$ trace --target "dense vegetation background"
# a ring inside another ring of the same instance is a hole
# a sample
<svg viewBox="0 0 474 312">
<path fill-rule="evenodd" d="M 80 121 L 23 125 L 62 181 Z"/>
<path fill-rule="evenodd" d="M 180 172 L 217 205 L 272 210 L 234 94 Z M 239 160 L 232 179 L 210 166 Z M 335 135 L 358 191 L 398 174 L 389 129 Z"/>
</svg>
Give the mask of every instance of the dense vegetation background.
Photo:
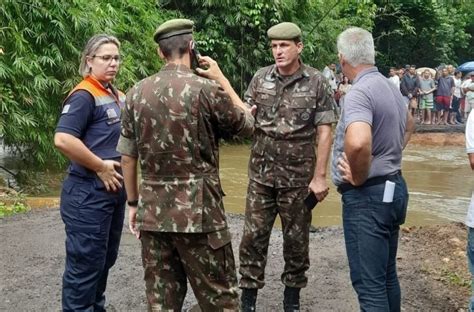
<svg viewBox="0 0 474 312">
<path fill-rule="evenodd" d="M 389 66 L 409 64 L 434 67 L 441 63 L 458 65 L 474 58 L 472 51 L 474 28 L 474 1 L 442 1 L 306 0 L 190 0 L 186 1 L 168 0 L 93 0 L 2 0 L 0 7 L 0 139 L 28 163 L 37 167 L 62 165 L 66 161 L 54 150 L 52 139 L 62 101 L 67 93 L 80 79 L 78 68 L 80 53 L 88 38 L 94 34 L 104 32 L 117 36 L 122 43 L 121 53 L 124 58 L 116 84 L 125 91 L 137 81 L 159 70 L 161 64 L 156 54 L 156 46 L 151 37 L 157 25 L 170 18 L 177 17 L 190 18 L 196 22 L 196 37 L 201 53 L 215 58 L 238 92 L 243 92 L 256 69 L 272 63 L 266 32 L 269 27 L 281 21 L 293 21 L 303 29 L 304 52 L 303 61 L 321 70 L 328 62 L 336 62 L 336 36 L 349 25 L 364 27 L 373 32 L 377 51 L 377 64 L 383 73 Z"/>
</svg>

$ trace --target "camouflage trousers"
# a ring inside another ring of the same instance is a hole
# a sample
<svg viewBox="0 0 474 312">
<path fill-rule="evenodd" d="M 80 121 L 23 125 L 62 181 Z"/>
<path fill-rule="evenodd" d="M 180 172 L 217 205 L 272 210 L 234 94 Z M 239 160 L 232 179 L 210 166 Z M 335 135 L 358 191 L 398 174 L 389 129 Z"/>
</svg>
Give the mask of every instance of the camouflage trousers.
<svg viewBox="0 0 474 312">
<path fill-rule="evenodd" d="M 240 267 L 239 271 L 242 276 L 238 287 L 245 288 L 261 288 L 265 285 L 264 274 L 266 263 L 270 236 L 277 213 L 281 219 L 283 234 L 283 255 L 285 264 L 281 279 L 284 285 L 291 287 L 304 288 L 308 282 L 305 273 L 309 267 L 309 229 L 311 222 L 311 211 L 305 206 L 303 201 L 308 193 L 308 187 L 292 188 L 275 188 L 266 186 L 250 180 L 248 189 L 246 206 L 244 231 L 241 242 L 239 251 Z"/>
<path fill-rule="evenodd" d="M 149 311 L 181 311 L 187 290 L 187 279 L 188 279 L 202 311 L 238 311 L 238 292 L 234 258 L 229 230 L 227 229 L 209 233 L 170 233 L 141 231 L 142 253 L 142 259 L 144 270 L 144 277 L 146 285 L 146 293 Z"/>
</svg>

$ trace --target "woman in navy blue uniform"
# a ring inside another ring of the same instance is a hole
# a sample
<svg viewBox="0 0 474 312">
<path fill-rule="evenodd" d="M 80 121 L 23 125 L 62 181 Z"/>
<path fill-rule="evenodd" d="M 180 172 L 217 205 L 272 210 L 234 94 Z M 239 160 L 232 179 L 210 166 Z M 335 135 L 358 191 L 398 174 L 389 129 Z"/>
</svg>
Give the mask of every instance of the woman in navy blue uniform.
<svg viewBox="0 0 474 312">
<path fill-rule="evenodd" d="M 70 161 L 67 177 L 63 183 L 61 197 L 60 210 L 66 233 L 66 259 L 62 291 L 62 311 L 105 311 L 105 292 L 108 273 L 117 258 L 123 224 L 126 195 L 122 183 L 123 179 L 120 168 L 120 155 L 116 150 L 120 132 L 120 116 L 124 103 L 125 96 L 112 85 L 120 65 L 119 42 L 115 37 L 102 34 L 91 37 L 82 53 L 80 72 L 84 79 L 71 91 L 64 101 L 62 111 L 54 137 L 54 144 Z"/>
</svg>

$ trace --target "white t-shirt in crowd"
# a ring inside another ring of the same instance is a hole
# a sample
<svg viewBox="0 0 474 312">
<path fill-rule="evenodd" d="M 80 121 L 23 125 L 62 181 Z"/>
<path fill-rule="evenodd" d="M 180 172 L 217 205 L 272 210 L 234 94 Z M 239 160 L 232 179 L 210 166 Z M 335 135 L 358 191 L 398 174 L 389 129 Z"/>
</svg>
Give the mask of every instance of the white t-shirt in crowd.
<svg viewBox="0 0 474 312">
<path fill-rule="evenodd" d="M 461 79 L 458 79 L 454 77 L 453 78 L 455 84 L 454 95 L 455 96 L 458 98 L 460 98 L 462 97 L 461 88 L 462 83 Z"/>
<path fill-rule="evenodd" d="M 332 90 L 335 91 L 337 90 L 337 83 L 335 74 L 333 70 L 331 70 L 327 65 L 323 70 L 322 75 L 327 78 Z"/>
<path fill-rule="evenodd" d="M 467 88 L 471 89 L 473 87 L 472 85 L 474 82 L 472 79 L 468 78 L 463 82 L 462 83 L 461 87 L 463 88 Z M 468 91 L 466 94 L 466 98 L 470 103 L 474 98 L 474 91 Z"/>
<path fill-rule="evenodd" d="M 394 76 L 388 78 L 399 90 L 400 88 L 400 79 L 398 75 L 394 75 Z"/>
<path fill-rule="evenodd" d="M 466 139 L 466 152 L 469 154 L 474 153 L 474 113 L 470 113 L 468 119 L 466 123 L 465 135 Z M 473 191 L 465 223 L 468 226 L 474 228 L 474 191 Z"/>
</svg>

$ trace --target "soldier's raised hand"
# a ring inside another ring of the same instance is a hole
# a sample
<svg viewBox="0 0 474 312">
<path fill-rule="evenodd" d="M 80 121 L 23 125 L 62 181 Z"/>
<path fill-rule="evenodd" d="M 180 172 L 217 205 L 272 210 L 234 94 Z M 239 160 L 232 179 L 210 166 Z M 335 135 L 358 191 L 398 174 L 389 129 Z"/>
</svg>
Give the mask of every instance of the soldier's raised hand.
<svg viewBox="0 0 474 312">
<path fill-rule="evenodd" d="M 216 61 L 211 58 L 207 56 L 203 56 L 199 58 L 199 65 L 208 69 L 196 68 L 197 73 L 200 75 L 213 80 L 219 81 L 223 79 L 226 79 Z"/>
</svg>

